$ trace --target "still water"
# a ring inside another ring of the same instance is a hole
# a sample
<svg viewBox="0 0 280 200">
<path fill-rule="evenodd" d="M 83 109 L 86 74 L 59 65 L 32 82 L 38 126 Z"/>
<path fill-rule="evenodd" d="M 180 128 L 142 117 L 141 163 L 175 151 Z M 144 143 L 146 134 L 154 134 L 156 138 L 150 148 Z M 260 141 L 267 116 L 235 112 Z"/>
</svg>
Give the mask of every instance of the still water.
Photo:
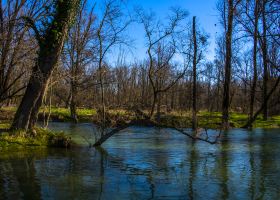
<svg viewBox="0 0 280 200">
<path fill-rule="evenodd" d="M 103 144 L 103 148 L 95 149 L 86 147 L 94 140 L 93 134 L 94 128 L 91 124 L 50 123 L 50 128 L 56 130 L 63 130 L 84 148 L 66 149 L 45 149 L 39 148 L 16 151 L 0 152 L 0 199 L 111 199 L 227 199 L 280 199 L 280 129 L 265 130 L 257 129 L 253 131 L 248 131 L 237 129 L 225 133 L 220 144 L 212 145 L 202 142 L 193 142 L 185 136 L 173 130 L 151 128 L 133 127 L 114 136 Z"/>
</svg>

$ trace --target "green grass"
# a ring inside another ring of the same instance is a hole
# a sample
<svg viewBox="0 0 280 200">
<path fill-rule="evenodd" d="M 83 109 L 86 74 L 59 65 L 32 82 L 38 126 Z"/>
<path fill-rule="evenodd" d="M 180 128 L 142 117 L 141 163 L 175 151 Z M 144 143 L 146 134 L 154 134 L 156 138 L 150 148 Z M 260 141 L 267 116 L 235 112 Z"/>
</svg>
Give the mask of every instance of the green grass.
<svg viewBox="0 0 280 200">
<path fill-rule="evenodd" d="M 32 146 L 49 147 L 47 146 L 54 147 L 65 147 L 63 148 L 69 147 L 74 144 L 73 143 L 70 137 L 66 136 L 63 132 L 52 132 L 52 131 L 40 128 L 35 128 L 34 131 L 30 132 L 21 131 L 11 132 L 4 132 L 0 133 L 0 147 L 1 149 L 9 147 L 23 147 Z M 1 127 L 3 127 L 7 128 L 9 126 L 5 124 L 0 124 Z"/>
<path fill-rule="evenodd" d="M 25 132 L 21 131 L 13 132 L 0 132 L 0 151 L 8 147 L 14 147 L 18 148 L 27 147 L 49 147 L 47 146 L 56 147 L 68 147 L 74 144 L 71 139 L 62 132 L 53 132 L 45 129 L 39 128 L 35 128 L 35 131 L 31 132 Z M 172 112 L 161 116 L 161 124 L 168 126 L 187 127 L 191 127 L 191 112 Z M 207 128 L 211 128 L 215 129 L 220 128 L 221 122 L 221 112 L 212 112 L 200 111 L 198 114 L 198 121 L 199 127 Z M 280 115 L 277 115 L 270 118 L 266 121 L 263 120 L 261 116 L 259 116 L 253 125 L 253 128 L 280 128 Z M 118 119 L 130 120 L 134 118 L 134 113 L 123 110 L 109 110 L 109 118 L 113 121 L 118 121 Z M 78 109 L 79 121 L 86 122 L 94 122 L 95 118 L 98 118 L 96 110 L 92 109 Z M 232 112 L 230 115 L 230 120 L 231 126 L 237 128 L 242 127 L 246 123 L 248 116 L 245 114 L 236 113 Z M 52 112 L 51 116 L 59 119 L 62 121 L 67 121 L 71 120 L 69 110 L 64 108 L 52 108 Z M 2 123 L 0 120 L 0 130 L 4 131 L 8 129 L 10 126 L 9 120 L 2 120 Z M 6 108 L 9 112 L 14 114 L 15 108 Z"/>
<path fill-rule="evenodd" d="M 51 118 L 52 118 L 58 121 L 64 121 L 66 122 L 71 121 L 70 114 L 70 110 L 66 108 L 61 108 L 53 107 L 51 110 Z M 91 121 L 93 116 L 96 115 L 96 110 L 92 109 L 88 109 L 82 108 L 84 109 L 77 109 L 77 113 L 79 117 L 79 121 L 82 122 L 86 122 Z M 43 109 L 41 109 L 40 112 L 41 115 L 43 115 Z M 48 113 L 48 111 L 46 111 L 46 116 Z"/>
<path fill-rule="evenodd" d="M 176 111 L 168 113 L 162 116 L 161 123 L 165 125 L 185 127 L 191 127 L 191 112 L 185 111 Z M 200 111 L 198 114 L 198 121 L 199 127 L 216 128 L 220 128 L 221 122 L 221 118 L 222 114 L 219 112 L 214 112 Z M 280 115 L 270 117 L 267 121 L 262 120 L 262 116 L 259 116 L 253 125 L 254 128 L 280 128 Z M 82 108 L 77 110 L 79 122 L 97 122 L 98 118 L 97 111 L 93 109 Z M 69 109 L 63 108 L 59 108 L 53 107 L 51 111 L 51 118 L 55 121 L 67 122 L 71 121 Z M 230 115 L 230 122 L 231 126 L 237 128 L 241 127 L 246 124 L 248 117 L 246 114 L 231 112 Z M 127 120 L 133 119 L 134 117 L 133 113 L 125 110 L 119 109 L 109 110 L 109 118 L 113 120 L 120 118 Z M 12 114 L 17 108 L 12 107 L 2 108 Z M 40 115 L 42 115 L 43 109 L 40 110 Z M 1 130 L 1 126 L 7 126 L 2 124 L 0 127 Z"/>
<path fill-rule="evenodd" d="M 190 112 L 172 112 L 172 113 L 165 115 L 162 119 L 162 123 L 168 125 L 186 127 L 191 127 L 191 122 L 192 116 Z M 198 114 L 198 121 L 199 127 L 216 128 L 220 128 L 221 122 L 221 118 L 222 114 L 219 112 L 212 112 L 200 111 Z M 280 126 L 280 115 L 276 116 L 274 116 L 270 118 L 266 121 L 263 120 L 261 116 L 259 116 L 255 122 L 253 124 L 253 128 L 279 128 Z M 248 117 L 246 114 L 237 113 L 231 112 L 230 115 L 230 123 L 232 127 L 239 128 L 246 124 Z"/>
<path fill-rule="evenodd" d="M 10 127 L 10 123 L 0 123 L 0 129 L 8 129 Z"/>
</svg>

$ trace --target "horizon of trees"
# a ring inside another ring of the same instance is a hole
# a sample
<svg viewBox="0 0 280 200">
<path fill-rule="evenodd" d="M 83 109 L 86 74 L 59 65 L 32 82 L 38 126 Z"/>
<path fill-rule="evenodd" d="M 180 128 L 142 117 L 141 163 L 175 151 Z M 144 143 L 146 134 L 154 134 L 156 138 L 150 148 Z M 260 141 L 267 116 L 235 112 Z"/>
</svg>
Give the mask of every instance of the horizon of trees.
<svg viewBox="0 0 280 200">
<path fill-rule="evenodd" d="M 197 19 L 182 8 L 172 8 L 165 19 L 160 19 L 153 13 L 138 7 L 132 13 L 127 11 L 121 0 L 103 0 L 101 6 L 91 5 L 85 0 L 58 1 L 54 0 L 9 0 L 0 4 L 0 107 L 6 105 L 20 105 L 13 123 L 13 129 L 32 129 L 36 122 L 39 108 L 45 105 L 69 108 L 74 122 L 78 122 L 77 107 L 95 108 L 99 110 L 105 123 L 107 109 L 130 109 L 137 108 L 148 111 L 149 118 L 155 117 L 159 121 L 163 113 L 173 111 L 192 111 L 193 129 L 198 128 L 196 115 L 199 110 L 206 110 L 210 112 L 222 112 L 223 126 L 228 129 L 230 110 L 248 114 L 248 127 L 261 112 L 265 121 L 270 115 L 280 114 L 280 62 L 279 58 L 280 32 L 279 26 L 280 16 L 280 4 L 278 0 L 217 0 L 217 12 L 219 16 L 221 31 L 216 39 L 215 59 L 211 61 L 206 59 L 209 37 Z M 147 55 L 145 59 L 129 63 L 126 58 L 128 51 L 133 51 L 131 38 L 127 34 L 127 29 L 133 22 L 144 28 Z M 109 61 L 112 54 L 117 54 L 118 59 L 114 67 Z"/>
</svg>

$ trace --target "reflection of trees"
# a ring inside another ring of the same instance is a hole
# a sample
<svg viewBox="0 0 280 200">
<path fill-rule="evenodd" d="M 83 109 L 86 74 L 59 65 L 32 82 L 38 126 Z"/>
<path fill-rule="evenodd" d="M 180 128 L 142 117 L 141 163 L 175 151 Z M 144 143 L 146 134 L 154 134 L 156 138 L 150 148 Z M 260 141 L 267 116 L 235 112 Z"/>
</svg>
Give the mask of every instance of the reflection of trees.
<svg viewBox="0 0 280 200">
<path fill-rule="evenodd" d="M 198 157 L 196 148 L 196 144 L 195 141 L 192 141 L 191 144 L 191 150 L 189 158 L 189 164 L 190 162 L 189 171 L 189 182 L 188 195 L 190 200 L 194 199 L 194 196 L 193 185 L 196 175 L 198 162 L 197 161 Z"/>
<path fill-rule="evenodd" d="M 168 161 L 169 157 L 168 153 L 168 149 L 163 149 L 160 147 L 167 146 L 170 141 L 163 139 L 165 138 L 155 137 L 151 142 L 152 145 L 159 148 L 160 150 L 160 155 L 159 157 L 158 153 L 153 153 L 151 154 L 152 158 L 152 160 L 154 160 L 156 164 L 156 166 L 158 166 L 165 171 L 168 169 Z M 164 135 L 164 129 L 156 127 L 155 130 L 156 134 L 160 135 Z"/>
<path fill-rule="evenodd" d="M 13 173 L 13 169 L 10 162 L 5 160 L 3 163 L 1 159 L 0 164 L 0 197 L 4 199 L 19 199 L 20 193 L 20 191 L 17 184 L 15 175 Z"/>
<path fill-rule="evenodd" d="M 99 194 L 98 198 L 99 200 L 102 199 L 103 190 L 103 186 L 105 179 L 105 175 L 104 160 L 106 163 L 108 153 L 107 151 L 100 147 L 98 148 L 97 149 L 98 153 L 99 151 L 100 157 L 100 172 L 99 170 L 100 181 L 99 179 L 100 185 Z M 104 159 L 105 157 L 105 161 Z"/>
<path fill-rule="evenodd" d="M 187 199 L 195 199 L 198 195 L 213 196 L 217 199 L 227 199 L 236 197 L 233 192 L 238 186 L 238 178 L 230 177 L 229 169 L 240 170 L 232 167 L 239 163 L 240 159 L 239 155 L 245 156 L 240 160 L 246 164 L 245 172 L 249 168 L 248 174 L 240 178 L 247 187 L 240 190 L 249 199 L 277 199 L 278 195 L 275 190 L 279 185 L 279 176 L 276 171 L 279 165 L 278 152 L 274 150 L 280 147 L 271 134 L 264 132 L 260 138 L 254 133 L 248 135 L 248 148 L 241 154 L 231 154 L 231 144 L 236 147 L 235 141 L 239 144 L 244 141 L 237 140 L 228 133 L 224 134 L 219 146 L 221 150 L 212 154 L 208 154 L 208 147 L 204 148 L 201 143 L 196 142 L 188 143 L 187 151 L 181 154 L 176 150 L 167 148 L 170 144 L 174 145 L 169 138 L 151 139 L 148 144 L 154 148 L 144 149 L 144 152 L 139 151 L 139 157 L 128 151 L 133 149 L 113 148 L 108 152 L 101 148 L 94 149 L 64 150 L 52 149 L 40 154 L 37 149 L 32 153 L 26 153 L 20 156 L 7 157 L 0 160 L 0 199 L 17 199 L 21 198 L 30 199 L 39 199 L 43 197 L 57 198 L 96 199 L 108 199 L 113 191 L 119 194 L 120 198 L 143 199 L 152 199 L 157 198 L 161 195 L 179 195 L 182 191 Z M 175 183 L 175 186 L 179 186 L 177 190 L 172 187 L 168 189 L 166 184 Z M 203 189 L 205 179 L 212 184 Z M 213 165 L 216 167 L 215 173 L 211 174 Z M 176 172 L 181 173 L 176 183 L 174 179 L 178 177 Z M 206 194 L 214 191 L 218 191 L 218 194 Z M 207 163 L 207 159 L 211 159 L 211 163 Z M 185 162 L 180 161 L 181 155 Z M 217 186 L 216 178 L 220 179 Z M 231 182 L 233 187 L 229 187 Z"/>
<path fill-rule="evenodd" d="M 266 133 L 264 130 L 260 139 L 260 148 L 259 157 L 260 161 L 259 166 L 259 191 L 260 193 L 257 198 L 261 200 L 264 199 L 266 192 L 271 192 L 266 190 L 265 180 L 266 178 L 266 172 L 272 172 L 273 170 L 273 168 L 269 168 L 272 166 L 274 158 L 273 157 L 273 138 L 267 137 Z M 270 184 L 273 184 L 271 179 L 270 182 L 271 180 Z"/>
<path fill-rule="evenodd" d="M 222 191 L 221 195 L 221 199 L 228 199 L 229 197 L 228 180 L 228 162 L 229 164 L 228 152 L 229 142 L 228 133 L 229 132 L 225 131 L 223 137 L 223 138 L 221 141 L 221 153 L 220 162 L 218 168 L 220 169 L 221 187 L 221 191 Z"/>
<path fill-rule="evenodd" d="M 1 170 L 0 175 L 0 183 L 1 187 L 0 191 L 0 195 L 6 199 L 17 199 L 21 198 L 28 199 L 41 199 L 41 188 L 36 176 L 35 159 L 34 155 L 31 154 L 27 156 L 22 158 L 11 158 L 3 160 L 5 162 L 0 162 L 0 166 Z"/>
<path fill-rule="evenodd" d="M 254 137 L 253 132 L 250 132 L 249 135 L 249 155 L 250 171 L 250 178 L 249 189 L 248 193 L 250 193 L 250 199 L 256 199 L 255 196 L 255 187 L 256 179 L 255 181 L 256 171 L 255 165 L 254 148 L 254 143 L 253 145 Z"/>
<path fill-rule="evenodd" d="M 104 184 L 101 182 L 106 179 L 110 179 L 110 177 L 106 177 L 105 175 L 106 167 L 104 167 L 104 165 L 105 161 L 108 166 L 113 166 L 111 165 L 118 166 L 119 171 L 123 171 L 126 173 L 130 187 L 134 186 L 135 182 L 130 180 L 132 177 L 132 180 L 135 174 L 143 176 L 146 178 L 146 183 L 149 184 L 150 194 L 150 198 L 148 199 L 153 199 L 154 197 L 155 186 L 153 182 L 153 171 L 148 169 L 143 169 L 132 166 L 126 163 L 125 159 L 118 157 L 110 155 L 106 150 L 101 147 L 100 147 L 96 149 L 100 154 L 101 158 L 100 167 L 100 177 L 102 181 L 100 182 L 100 186 L 99 199 L 100 199 L 103 193 Z M 131 196 L 135 198 L 137 194 L 135 193 L 134 192 L 133 188 L 132 188 L 131 192 Z M 116 184 L 115 187 L 119 187 Z"/>
<path fill-rule="evenodd" d="M 21 160 L 15 160 L 11 161 L 14 171 L 14 173 L 17 178 L 18 183 L 20 191 L 24 194 L 24 199 L 40 199 L 41 197 L 41 188 L 36 178 L 35 157 L 31 156 Z M 20 169 L 15 169 L 17 168 L 22 168 Z"/>
</svg>

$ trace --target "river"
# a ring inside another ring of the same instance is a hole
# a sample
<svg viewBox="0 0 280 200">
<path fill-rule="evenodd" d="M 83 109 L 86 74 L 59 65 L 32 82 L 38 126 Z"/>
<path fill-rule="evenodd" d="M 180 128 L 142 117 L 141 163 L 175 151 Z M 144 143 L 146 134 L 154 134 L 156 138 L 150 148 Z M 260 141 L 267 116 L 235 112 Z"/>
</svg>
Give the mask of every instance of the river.
<svg viewBox="0 0 280 200">
<path fill-rule="evenodd" d="M 70 149 L 48 148 L 28 148 L 24 150 L 11 150 L 0 153 L 0 199 L 123 199 L 230 199 L 280 199 L 280 129 L 257 129 L 250 131 L 239 129 L 234 129 L 224 133 L 220 143 L 213 145 L 200 141 L 194 142 L 184 135 L 170 129 L 145 128 L 141 127 L 132 127 L 112 137 L 102 145 L 102 149 L 88 148 L 89 143 L 93 143 L 95 127 L 90 124 L 53 123 L 49 124 L 52 130 L 62 130 L 73 138 L 81 147 Z"/>
</svg>

